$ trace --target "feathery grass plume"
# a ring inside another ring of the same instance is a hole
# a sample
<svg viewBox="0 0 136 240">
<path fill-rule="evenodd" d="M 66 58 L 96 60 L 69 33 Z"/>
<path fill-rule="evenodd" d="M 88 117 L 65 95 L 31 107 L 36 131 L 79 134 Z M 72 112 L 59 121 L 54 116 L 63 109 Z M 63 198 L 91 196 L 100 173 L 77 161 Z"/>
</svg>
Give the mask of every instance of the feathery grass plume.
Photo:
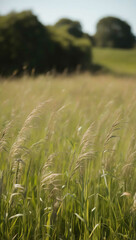
<svg viewBox="0 0 136 240">
<path fill-rule="evenodd" d="M 41 181 L 41 185 L 45 191 L 46 190 L 49 191 L 50 195 L 52 196 L 53 193 L 59 191 L 61 190 L 57 187 L 60 186 L 58 182 L 60 181 L 58 180 L 60 179 L 56 178 L 62 174 L 57 173 L 53 173 L 51 170 L 53 164 L 53 160 L 56 156 L 58 154 L 54 153 L 52 154 L 48 157 L 47 161 L 44 165 L 42 171 Z"/>
<path fill-rule="evenodd" d="M 121 126 L 120 128 L 121 120 L 118 119 L 120 119 L 120 115 L 119 115 L 112 125 L 110 129 L 107 134 L 106 138 L 104 142 L 104 149 L 102 155 L 102 164 L 104 168 L 104 169 L 108 169 L 109 167 L 112 168 L 112 163 L 111 165 L 113 157 L 118 141 L 115 141 L 114 144 L 113 143 L 111 147 L 111 141 L 114 137 L 116 139 L 120 137 L 117 134 L 116 136 L 116 132 L 120 130 Z"/>
<path fill-rule="evenodd" d="M 53 206 L 52 219 L 56 217 L 56 213 L 59 206 L 58 199 L 60 198 L 61 190 L 62 190 L 60 182 L 60 178 L 61 174 L 59 173 L 54 173 L 51 169 L 53 165 L 53 161 L 57 154 L 55 152 L 48 157 L 47 161 L 43 167 L 41 177 L 41 186 L 46 194 L 47 194 L 47 198 L 50 199 L 50 197 L 53 201 Z"/>
<path fill-rule="evenodd" d="M 50 155 L 49 156 L 46 163 L 44 165 L 42 169 L 42 173 L 44 176 L 44 172 L 50 168 L 51 168 L 53 164 L 53 160 L 56 156 L 58 154 L 54 153 Z"/>
<path fill-rule="evenodd" d="M 13 120 L 12 120 L 8 122 L 7 123 L 5 127 L 0 133 L 0 151 L 1 153 L 4 149 L 5 152 L 8 152 L 9 150 L 9 146 L 10 148 L 9 143 L 11 141 L 9 141 L 11 137 L 12 134 Z"/>
<path fill-rule="evenodd" d="M 75 163 L 75 165 L 71 176 L 73 176 L 75 172 L 79 169 L 80 169 L 80 174 L 83 175 L 84 170 L 87 164 L 87 162 L 85 161 L 93 159 L 94 155 L 93 145 L 95 137 L 95 136 L 93 132 L 94 123 L 92 123 L 86 131 L 83 136 L 81 140 L 80 147 L 81 148 L 80 153 Z"/>
<path fill-rule="evenodd" d="M 43 190 L 49 190 L 50 194 L 50 197 L 52 197 L 54 192 L 61 190 L 59 189 L 58 188 L 58 181 L 57 177 L 61 175 L 62 174 L 50 172 L 47 173 L 47 171 L 42 178 L 41 182 L 41 186 L 45 189 Z"/>
<path fill-rule="evenodd" d="M 57 112 L 58 111 L 53 111 L 51 114 L 47 127 L 45 128 L 46 130 L 46 134 L 45 141 L 47 142 L 48 141 L 49 142 L 53 140 L 53 138 L 52 140 L 55 131 L 55 127 L 57 120 L 57 115 L 58 117 Z M 48 146 L 45 146 L 46 150 L 47 152 L 48 150 Z"/>
<path fill-rule="evenodd" d="M 24 198 L 25 193 L 25 189 L 24 186 L 23 186 L 20 184 L 14 184 L 13 187 L 12 192 L 10 196 L 9 203 L 10 206 L 16 204 L 16 201 L 14 201 L 15 197 L 16 199 L 19 198 L 19 200 Z"/>
<path fill-rule="evenodd" d="M 36 152 L 40 152 L 42 147 L 45 145 L 45 139 L 40 139 L 39 141 L 31 145 L 30 150 L 35 153 Z"/>
<path fill-rule="evenodd" d="M 10 148 L 12 144 L 13 138 L 12 140 L 13 136 L 14 138 L 13 131 L 15 124 L 14 120 L 8 121 L 5 127 L 1 132 L 0 135 L 1 135 L 0 140 L 0 166 L 2 170 L 2 178 L 0 180 L 0 191 L 2 191 L 3 184 L 4 185 L 9 183 L 7 178 L 9 177 L 11 172 L 11 162 L 9 161 L 7 161 L 9 156 Z M 6 170 L 6 169 L 8 169 L 8 174 Z M 4 180 L 5 178 L 6 180 L 6 181 Z M 6 176 L 7 174 L 7 177 Z"/>
<path fill-rule="evenodd" d="M 59 108 L 59 109 L 54 111 L 51 115 L 47 128 L 46 140 L 51 140 L 51 139 L 53 135 L 55 130 L 55 126 L 57 122 L 58 118 L 59 117 L 61 112 L 67 107 L 67 105 L 63 105 L 63 106 Z"/>
<path fill-rule="evenodd" d="M 44 138 L 43 138 L 31 145 L 29 149 L 30 153 L 30 156 L 33 160 L 33 167 L 37 169 L 36 171 L 38 172 L 41 171 L 42 165 L 41 167 L 41 162 L 44 161 L 44 155 L 46 154 L 45 149 L 46 144 L 48 148 L 47 140 L 46 142 L 45 136 Z"/>
<path fill-rule="evenodd" d="M 135 135 L 133 135 L 130 142 L 127 153 L 126 158 L 125 164 L 124 165 L 122 169 L 122 172 L 125 179 L 126 177 L 127 181 L 133 174 L 135 168 L 136 158 L 136 140 Z"/>
<path fill-rule="evenodd" d="M 94 138 L 95 136 L 93 132 L 94 124 L 93 122 L 86 131 L 83 136 L 81 140 L 80 146 L 82 146 L 81 153 L 82 154 L 86 152 L 88 148 L 91 148 L 94 142 Z"/>
<path fill-rule="evenodd" d="M 35 128 L 37 128 L 40 118 L 41 120 L 41 116 L 44 112 L 44 110 L 45 106 L 52 100 L 48 100 L 39 104 L 28 116 L 25 121 L 23 126 L 18 135 L 16 140 L 12 146 L 9 154 L 9 158 L 12 159 L 13 162 L 12 167 L 13 172 L 17 173 L 16 174 L 16 182 L 20 175 L 23 168 L 26 164 L 26 160 L 28 157 L 28 155 L 30 159 L 31 152 L 29 151 L 31 150 L 26 147 L 26 143 L 28 142 L 31 137 L 31 131 Z"/>
<path fill-rule="evenodd" d="M 105 140 L 104 147 L 106 147 L 111 139 L 112 138 L 118 137 L 116 136 L 118 135 L 114 135 L 114 132 L 120 129 L 119 124 L 120 126 L 120 121 L 116 120 L 112 125 L 112 126 L 109 131 L 107 135 Z"/>
</svg>

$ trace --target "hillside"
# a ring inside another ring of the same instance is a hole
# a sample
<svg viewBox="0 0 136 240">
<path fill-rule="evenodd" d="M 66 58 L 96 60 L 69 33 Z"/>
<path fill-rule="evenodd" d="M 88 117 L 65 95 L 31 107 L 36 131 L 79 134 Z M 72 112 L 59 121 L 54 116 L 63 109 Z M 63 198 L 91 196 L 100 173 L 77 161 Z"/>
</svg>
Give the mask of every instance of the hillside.
<svg viewBox="0 0 136 240">
<path fill-rule="evenodd" d="M 122 50 L 118 49 L 102 48 L 93 48 L 93 62 L 97 64 L 99 64 L 103 66 L 109 71 L 116 74 L 127 75 L 136 75 L 136 49 Z"/>
</svg>

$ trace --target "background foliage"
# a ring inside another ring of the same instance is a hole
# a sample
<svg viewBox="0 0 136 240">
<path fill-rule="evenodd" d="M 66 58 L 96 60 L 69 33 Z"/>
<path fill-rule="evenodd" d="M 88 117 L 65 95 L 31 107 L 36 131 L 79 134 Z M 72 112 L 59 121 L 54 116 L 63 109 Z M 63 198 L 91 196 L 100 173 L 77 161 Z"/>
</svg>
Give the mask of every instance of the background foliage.
<svg viewBox="0 0 136 240">
<path fill-rule="evenodd" d="M 19 13 L 12 13 L 6 16 L 0 16 L 0 47 L 1 51 L 0 56 L 1 65 L 0 66 L 0 72 L 3 74 L 10 74 L 15 70 L 21 72 L 23 68 L 27 68 L 28 72 L 34 71 L 37 73 L 46 72 L 54 68 L 58 71 L 62 71 L 66 68 L 70 71 L 75 70 L 78 65 L 80 65 L 81 69 L 88 69 L 91 64 L 91 43 L 89 39 L 82 34 L 80 23 L 68 20 L 70 23 L 60 27 L 58 23 L 53 27 L 45 27 L 38 21 L 37 17 L 33 15 L 31 11 L 27 11 Z"/>
<path fill-rule="evenodd" d="M 131 31 L 131 27 L 125 22 L 117 18 L 113 17 L 107 17 L 100 20 L 97 25 L 97 29 L 95 37 L 96 43 L 97 46 L 102 47 L 121 48 L 131 48 L 134 46 L 135 40 L 135 39 Z"/>
</svg>

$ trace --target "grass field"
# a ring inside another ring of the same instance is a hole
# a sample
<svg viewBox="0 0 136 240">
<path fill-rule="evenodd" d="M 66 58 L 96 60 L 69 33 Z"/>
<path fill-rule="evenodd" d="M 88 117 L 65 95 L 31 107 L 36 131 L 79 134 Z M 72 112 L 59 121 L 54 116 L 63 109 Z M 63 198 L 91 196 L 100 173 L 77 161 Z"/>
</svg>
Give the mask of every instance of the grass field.
<svg viewBox="0 0 136 240">
<path fill-rule="evenodd" d="M 94 48 L 93 51 L 93 56 L 94 62 L 103 66 L 112 73 L 120 75 L 135 75 L 136 77 L 136 49 L 128 50 L 113 49 L 103 48 Z"/>
<path fill-rule="evenodd" d="M 29 240 L 68 239 L 72 240 L 76 239 L 109 240 L 136 240 L 136 110 L 136 82 L 134 77 L 124 79 L 106 75 L 94 77 L 86 73 L 86 74 L 66 76 L 62 75 L 55 78 L 51 76 L 40 76 L 36 78 L 24 77 L 20 80 L 0 81 L 0 188 L 0 240 L 18 239 Z"/>
</svg>

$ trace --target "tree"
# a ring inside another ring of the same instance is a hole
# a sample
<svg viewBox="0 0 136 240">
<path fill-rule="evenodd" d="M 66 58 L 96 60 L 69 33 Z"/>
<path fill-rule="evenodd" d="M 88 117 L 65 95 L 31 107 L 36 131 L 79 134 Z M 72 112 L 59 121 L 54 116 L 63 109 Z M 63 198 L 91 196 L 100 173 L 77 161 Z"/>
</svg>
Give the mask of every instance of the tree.
<svg viewBox="0 0 136 240">
<path fill-rule="evenodd" d="M 0 16 L 0 70 L 0 74 L 9 75 L 15 72 L 21 73 L 26 66 L 27 72 L 31 73 L 34 68 L 36 73 L 44 73 L 51 70 L 55 68 L 58 71 L 63 71 L 66 67 L 70 71 L 75 70 L 78 65 L 81 65 L 81 69 L 86 69 L 90 68 L 92 56 L 91 55 L 91 43 L 87 37 L 79 37 L 79 33 L 83 34 L 81 31 L 81 26 L 79 22 L 68 20 L 66 25 L 62 23 L 62 27 L 54 26 L 45 26 L 40 23 L 35 15 L 30 11 L 26 11 L 19 13 L 11 13 L 5 16 Z"/>
<path fill-rule="evenodd" d="M 92 61 L 92 49 L 90 40 L 85 36 L 85 37 L 78 38 L 73 36 L 67 32 L 67 28 L 59 28 L 52 26 L 48 26 L 48 30 L 50 34 L 50 39 L 51 39 L 53 43 L 52 47 L 52 51 L 50 55 L 50 59 L 48 61 L 50 64 L 50 68 L 54 68 L 60 72 L 67 68 L 69 72 L 70 71 L 74 71 L 80 64 L 80 70 L 90 69 Z"/>
<path fill-rule="evenodd" d="M 37 72 L 43 71 L 47 64 L 48 58 L 48 52 L 49 38 L 48 33 L 45 27 L 38 21 L 37 17 L 33 15 L 31 11 L 26 11 L 19 13 L 11 13 L 6 16 L 0 16 L 0 47 L 1 51 L 0 56 L 0 63 L 1 61 L 0 69 L 1 73 L 5 74 L 6 73 L 12 73 L 17 68 L 18 72 L 22 71 L 24 65 L 27 65 L 28 72 L 35 68 Z"/>
<path fill-rule="evenodd" d="M 126 22 L 114 17 L 107 17 L 100 20 L 97 25 L 97 30 L 95 36 L 96 45 L 102 47 L 121 48 L 132 48 L 134 45 L 134 39 L 135 39 L 131 31 L 131 27 Z"/>
<path fill-rule="evenodd" d="M 62 27 L 67 29 L 68 33 L 69 33 L 74 36 L 78 38 L 79 38 L 83 36 L 82 27 L 79 21 L 74 21 L 70 19 L 64 18 L 60 19 L 55 25 L 55 27 L 62 28 Z"/>
</svg>

